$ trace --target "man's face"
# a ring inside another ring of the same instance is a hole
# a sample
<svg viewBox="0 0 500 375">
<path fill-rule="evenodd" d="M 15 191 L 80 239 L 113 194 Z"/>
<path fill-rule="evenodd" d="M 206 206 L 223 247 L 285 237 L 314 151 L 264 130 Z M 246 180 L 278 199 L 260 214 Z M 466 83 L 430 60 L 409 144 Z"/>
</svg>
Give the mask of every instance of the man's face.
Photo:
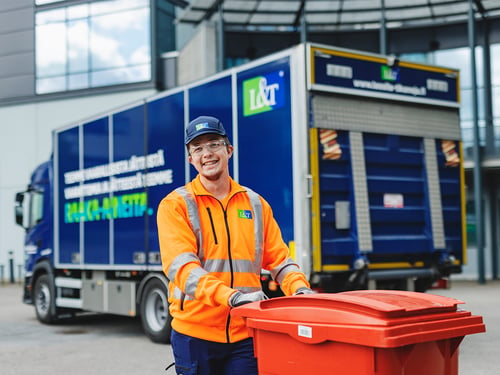
<svg viewBox="0 0 500 375">
<path fill-rule="evenodd" d="M 231 157 L 233 152 L 233 148 L 231 145 L 227 145 L 223 137 L 217 134 L 205 134 L 194 139 L 188 146 L 188 150 L 189 154 L 188 158 L 189 162 L 193 165 L 200 175 L 209 180 L 217 180 L 224 174 L 228 175 L 228 162 Z"/>
</svg>

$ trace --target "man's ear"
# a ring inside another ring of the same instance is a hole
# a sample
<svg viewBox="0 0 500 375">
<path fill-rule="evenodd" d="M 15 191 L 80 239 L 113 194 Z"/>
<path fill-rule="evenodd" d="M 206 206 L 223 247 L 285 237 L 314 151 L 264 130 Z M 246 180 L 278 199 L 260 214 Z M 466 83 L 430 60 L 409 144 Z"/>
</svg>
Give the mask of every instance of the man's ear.
<svg viewBox="0 0 500 375">
<path fill-rule="evenodd" d="M 234 151 L 234 147 L 232 145 L 228 145 L 230 146 L 227 146 L 229 156 L 229 160 L 232 156 Z"/>
</svg>

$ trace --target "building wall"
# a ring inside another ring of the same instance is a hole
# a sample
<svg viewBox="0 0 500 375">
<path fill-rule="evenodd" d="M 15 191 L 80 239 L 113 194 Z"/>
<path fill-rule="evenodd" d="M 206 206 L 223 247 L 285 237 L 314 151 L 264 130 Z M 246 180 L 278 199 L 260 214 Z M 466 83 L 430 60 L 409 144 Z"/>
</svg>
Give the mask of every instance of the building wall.
<svg viewBox="0 0 500 375">
<path fill-rule="evenodd" d="M 34 5 L 33 7 L 34 0 L 2 0 L 0 3 L 0 101 L 7 98 L 24 97 L 28 97 L 34 95 L 34 80 L 35 76 L 34 67 Z"/>
<path fill-rule="evenodd" d="M 178 84 L 181 85 L 203 78 L 215 73 L 217 70 L 216 60 L 217 61 L 216 27 L 214 23 L 210 22 L 204 22 L 197 28 L 196 32 L 192 38 L 184 47 L 180 52 L 178 59 Z"/>
<path fill-rule="evenodd" d="M 50 158 L 52 150 L 51 132 L 55 129 L 99 114 L 152 95 L 157 91 L 149 89 L 111 94 L 16 105 L 0 107 L 0 126 L 2 127 L 0 141 L 0 264 L 5 266 L 5 279 L 10 275 L 7 270 L 9 250 L 14 251 L 14 259 L 16 274 L 18 264 L 22 264 L 24 258 L 23 251 L 23 229 L 15 224 L 14 215 L 14 202 L 16 192 L 25 190 L 30 178 L 31 173 L 36 166 Z"/>
</svg>

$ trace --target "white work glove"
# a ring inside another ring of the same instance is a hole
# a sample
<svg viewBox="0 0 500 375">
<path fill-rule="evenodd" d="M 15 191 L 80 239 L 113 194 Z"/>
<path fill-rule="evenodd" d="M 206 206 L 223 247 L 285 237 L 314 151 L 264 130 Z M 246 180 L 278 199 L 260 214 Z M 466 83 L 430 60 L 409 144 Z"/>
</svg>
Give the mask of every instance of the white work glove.
<svg viewBox="0 0 500 375">
<path fill-rule="evenodd" d="M 238 291 L 237 292 L 232 294 L 229 298 L 229 306 L 234 307 L 241 306 L 241 305 L 257 301 L 268 299 L 264 292 L 260 290 L 255 292 L 245 293 Z"/>
<path fill-rule="evenodd" d="M 311 294 L 315 294 L 316 292 L 311 289 L 307 287 L 300 287 L 302 288 L 298 288 L 294 294 L 295 295 Z"/>
</svg>

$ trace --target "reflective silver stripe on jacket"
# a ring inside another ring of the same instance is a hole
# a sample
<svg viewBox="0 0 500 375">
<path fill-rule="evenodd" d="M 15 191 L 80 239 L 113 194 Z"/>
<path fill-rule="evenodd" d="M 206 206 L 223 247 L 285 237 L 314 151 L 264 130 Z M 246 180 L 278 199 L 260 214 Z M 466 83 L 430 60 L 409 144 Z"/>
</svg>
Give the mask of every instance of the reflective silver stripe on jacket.
<svg viewBox="0 0 500 375">
<path fill-rule="evenodd" d="M 192 262 L 197 262 L 198 264 L 199 259 L 195 254 L 191 253 L 182 253 L 173 260 L 169 268 L 168 273 L 168 279 L 172 281 L 175 280 L 175 276 L 180 268 L 186 264 Z M 187 295 L 194 296 L 195 291 L 199 281 L 201 277 L 208 273 L 202 268 L 197 267 L 191 270 L 186 282 L 185 288 L 185 292 Z"/>
<path fill-rule="evenodd" d="M 174 297 L 174 299 L 184 299 L 185 301 L 188 300 L 194 300 L 195 298 L 182 292 L 180 288 L 176 287 L 175 287 L 173 295 Z"/>
<path fill-rule="evenodd" d="M 270 271 L 272 277 L 277 283 L 281 284 L 288 273 L 293 272 L 299 271 L 299 268 L 293 259 L 289 258 L 283 262 L 279 265 Z"/>
<path fill-rule="evenodd" d="M 245 188 L 249 197 L 253 212 L 254 212 L 254 227 L 255 249 L 255 260 L 254 260 L 252 272 L 260 276 L 262 266 L 263 246 L 264 241 L 263 230 L 263 218 L 262 203 L 260 199 L 259 195 L 252 190 L 246 187 Z"/>
<path fill-rule="evenodd" d="M 197 286 L 201 277 L 207 274 L 207 271 L 202 268 L 196 267 L 198 268 L 193 268 L 188 276 L 185 287 L 185 292 L 186 294 L 194 297 Z"/>
<path fill-rule="evenodd" d="M 184 299 L 185 301 L 194 300 L 194 291 L 192 295 L 186 293 L 183 293 L 181 289 L 177 287 L 175 287 L 173 295 L 175 299 Z M 251 287 L 244 287 L 236 286 L 234 287 L 244 293 L 248 293 L 257 291 L 261 290 L 261 286 Z"/>
<path fill-rule="evenodd" d="M 191 193 L 184 187 L 180 187 L 174 190 L 183 197 L 187 207 L 188 215 L 193 232 L 196 237 L 198 249 L 198 256 L 201 261 L 203 258 L 203 247 L 202 238 L 201 225 L 198 213 L 198 208 L 195 200 Z"/>
<path fill-rule="evenodd" d="M 168 270 L 167 276 L 169 280 L 174 281 L 176 275 L 179 269 L 186 264 L 190 262 L 198 262 L 198 258 L 195 254 L 187 252 L 188 253 L 182 253 L 175 258 L 172 262 Z"/>
</svg>

